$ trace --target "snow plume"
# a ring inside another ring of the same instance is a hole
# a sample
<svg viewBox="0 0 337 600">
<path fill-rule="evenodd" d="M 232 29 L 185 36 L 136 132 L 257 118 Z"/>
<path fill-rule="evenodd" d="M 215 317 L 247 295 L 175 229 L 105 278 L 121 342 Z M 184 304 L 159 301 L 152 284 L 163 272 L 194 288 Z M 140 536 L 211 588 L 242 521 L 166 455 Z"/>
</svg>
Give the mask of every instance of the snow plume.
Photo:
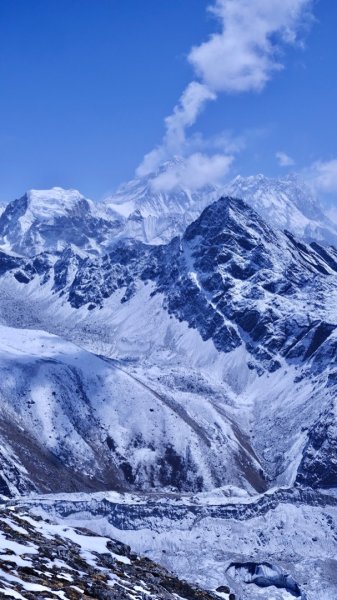
<svg viewBox="0 0 337 600">
<path fill-rule="evenodd" d="M 166 132 L 161 146 L 156 148 L 144 157 L 142 164 L 137 168 L 137 175 L 142 176 L 148 174 L 157 168 L 161 162 L 176 154 L 182 154 L 186 143 L 186 129 L 195 123 L 206 102 L 216 99 L 216 95 L 206 86 L 198 82 L 194 81 L 188 85 L 174 109 L 172 114 L 165 119 Z"/>
<path fill-rule="evenodd" d="M 198 152 L 191 155 L 191 145 L 185 131 L 195 124 L 199 115 L 209 101 L 215 101 L 219 93 L 231 93 L 261 91 L 275 72 L 283 68 L 280 58 L 283 45 L 297 43 L 301 32 L 309 22 L 312 0 L 216 0 L 208 9 L 215 17 L 220 27 L 219 31 L 211 35 L 209 39 L 198 46 L 193 47 L 188 55 L 188 59 L 196 74 L 196 79 L 187 86 L 172 114 L 165 119 L 166 130 L 162 143 L 145 156 L 137 171 L 137 176 L 144 176 L 156 169 L 161 163 L 176 154 L 189 157 L 184 174 L 189 173 L 188 179 L 192 178 L 190 174 L 193 167 L 198 168 L 203 165 L 210 176 L 215 175 L 215 179 L 207 182 L 213 183 L 225 175 L 234 157 L 232 152 L 212 154 Z M 159 176 L 154 185 L 158 188 L 162 183 L 167 191 L 169 183 L 174 187 L 181 183 L 181 176 L 177 177 L 177 165 L 170 177 Z M 196 171 L 195 182 L 203 182 L 204 178 Z M 214 168 L 210 167 L 214 160 Z"/>
<path fill-rule="evenodd" d="M 234 157 L 220 154 L 215 154 L 210 157 L 202 153 L 194 153 L 188 157 L 183 161 L 177 161 L 173 162 L 171 168 L 159 174 L 152 183 L 154 190 L 166 192 L 178 187 L 188 188 L 192 191 L 202 188 L 210 184 L 220 184 L 224 176 L 228 172 Z"/>
</svg>

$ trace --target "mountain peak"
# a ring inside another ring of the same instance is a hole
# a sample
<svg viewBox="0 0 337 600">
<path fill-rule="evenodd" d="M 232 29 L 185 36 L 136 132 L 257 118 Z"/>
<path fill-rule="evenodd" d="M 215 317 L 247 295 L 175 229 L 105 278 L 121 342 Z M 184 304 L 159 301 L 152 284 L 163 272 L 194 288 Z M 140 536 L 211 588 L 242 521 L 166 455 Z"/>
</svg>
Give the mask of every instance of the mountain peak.
<svg viewBox="0 0 337 600">
<path fill-rule="evenodd" d="M 273 237 L 272 231 L 255 210 L 246 202 L 239 198 L 231 196 L 223 196 L 207 207 L 198 218 L 187 229 L 185 233 L 184 238 L 189 240 L 197 237 L 201 234 L 207 237 L 213 243 L 214 236 L 226 231 L 226 235 L 221 242 L 228 242 L 228 235 L 231 240 L 230 244 L 234 243 L 235 236 L 241 237 L 250 236 L 258 241 L 265 237 L 269 242 Z"/>
<path fill-rule="evenodd" d="M 110 237 L 119 232 L 123 221 L 119 218 L 107 216 L 105 212 L 92 201 L 87 199 L 77 189 L 64 189 L 59 186 L 44 190 L 32 189 L 28 191 L 20 198 L 9 203 L 0 217 L 0 243 L 2 248 L 10 250 L 20 254 L 31 256 L 45 251 L 58 252 L 63 250 L 67 245 L 72 244 L 79 250 L 84 250 L 98 254 L 106 241 L 110 241 Z"/>
<path fill-rule="evenodd" d="M 154 184 L 158 177 L 168 174 L 176 168 L 182 168 L 185 162 L 184 158 L 177 156 L 162 162 L 156 170 L 142 177 L 138 177 L 120 186 L 116 192 L 105 200 L 104 205 L 109 215 L 116 212 L 124 218 L 128 218 L 135 213 L 143 219 L 142 227 L 131 233 L 143 241 L 154 244 L 165 243 L 178 234 L 183 234 L 186 226 L 199 216 L 203 209 L 219 197 L 218 188 L 210 185 L 198 190 L 191 190 L 186 187 L 178 185 L 171 190 L 163 191 L 157 188 Z"/>
<path fill-rule="evenodd" d="M 52 219 L 56 217 L 61 216 L 66 212 L 75 208 L 80 201 L 85 201 L 88 205 L 92 201 L 88 201 L 77 189 L 66 189 L 59 187 L 55 187 L 48 189 L 31 189 L 26 192 L 25 196 L 28 202 L 27 207 L 33 214 L 35 218 L 46 220 Z"/>
<path fill-rule="evenodd" d="M 313 194 L 311 189 L 295 174 L 273 179 L 260 174 L 255 176 L 244 177 L 239 175 L 223 188 L 223 194 L 242 198 L 264 218 L 273 228 L 284 230 L 289 230 L 297 236 L 310 241 L 314 240 L 325 243 L 336 245 L 337 241 L 337 234 L 336 227 L 324 212 L 318 200 Z"/>
<path fill-rule="evenodd" d="M 182 156 L 178 155 L 174 155 L 173 157 L 162 162 L 154 172 L 150 174 L 152 178 L 161 173 L 166 172 L 173 168 L 177 166 L 182 166 L 184 165 L 186 161 L 185 160 Z"/>
</svg>

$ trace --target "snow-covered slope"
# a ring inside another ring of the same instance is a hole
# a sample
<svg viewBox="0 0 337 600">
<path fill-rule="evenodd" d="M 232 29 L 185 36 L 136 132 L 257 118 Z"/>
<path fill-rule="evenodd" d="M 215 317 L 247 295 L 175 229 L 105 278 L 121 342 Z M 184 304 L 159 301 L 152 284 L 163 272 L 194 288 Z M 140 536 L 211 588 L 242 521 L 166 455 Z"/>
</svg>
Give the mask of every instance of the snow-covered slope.
<svg viewBox="0 0 337 600">
<path fill-rule="evenodd" d="M 0 403 L 1 409 L 0 432 L 1 447 L 6 448 L 1 467 L 1 484 L 3 494 L 33 489 L 50 491 L 80 489 L 159 489 L 194 490 L 209 489 L 233 479 L 249 489 L 263 487 L 258 474 L 260 465 L 245 447 L 224 412 L 207 402 L 201 411 L 199 394 L 190 394 L 188 404 L 181 402 L 167 390 L 161 392 L 109 360 L 100 358 L 56 336 L 33 330 L 16 329 L 0 326 Z M 255 478 L 246 476 L 239 466 L 228 467 L 240 453 L 250 462 Z"/>
<path fill-rule="evenodd" d="M 56 252 L 61 251 L 67 246 L 72 245 L 78 249 L 96 253 L 101 252 L 101 247 L 106 241 L 110 241 L 123 226 L 123 219 L 111 211 L 110 216 L 100 210 L 99 206 L 84 197 L 76 190 L 65 190 L 61 188 L 53 188 L 49 190 L 31 190 L 19 199 L 9 203 L 0 217 L 0 247 L 27 256 L 34 256 L 44 251 Z"/>
</svg>

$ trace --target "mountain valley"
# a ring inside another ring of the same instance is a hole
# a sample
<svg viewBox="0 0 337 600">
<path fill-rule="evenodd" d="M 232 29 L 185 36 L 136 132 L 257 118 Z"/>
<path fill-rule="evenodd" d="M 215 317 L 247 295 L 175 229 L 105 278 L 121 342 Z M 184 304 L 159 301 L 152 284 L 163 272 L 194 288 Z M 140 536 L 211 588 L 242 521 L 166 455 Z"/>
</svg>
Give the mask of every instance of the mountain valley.
<svg viewBox="0 0 337 600">
<path fill-rule="evenodd" d="M 294 179 L 272 181 L 260 177 L 235 180 L 223 190 L 205 188 L 198 196 L 185 190 L 150 196 L 151 182 L 131 182 L 114 197 L 98 205 L 72 190 L 33 191 L 7 205 L 0 218 L 0 491 L 3 501 L 73 526 L 89 527 L 101 535 L 118 539 L 182 577 L 211 591 L 226 585 L 239 598 L 333 600 L 337 584 L 335 577 L 337 482 L 336 356 L 337 340 L 337 272 L 336 227 Z M 269 206 L 288 217 L 283 222 Z"/>
</svg>

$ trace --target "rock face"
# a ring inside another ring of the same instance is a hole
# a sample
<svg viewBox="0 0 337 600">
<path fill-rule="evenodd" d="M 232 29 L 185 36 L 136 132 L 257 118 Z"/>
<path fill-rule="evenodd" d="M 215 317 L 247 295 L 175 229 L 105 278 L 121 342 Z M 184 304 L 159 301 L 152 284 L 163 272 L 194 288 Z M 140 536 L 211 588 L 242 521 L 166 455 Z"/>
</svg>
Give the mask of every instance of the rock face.
<svg viewBox="0 0 337 600">
<path fill-rule="evenodd" d="M 31 600 L 60 597 L 71 600 L 84 599 L 107 600 L 128 600 L 131 596 L 136 600 L 142 600 L 146 594 L 158 600 L 174 600 L 177 596 L 187 600 L 214 600 L 216 596 L 179 579 L 152 561 L 132 553 L 129 547 L 115 540 L 95 535 L 91 531 L 57 525 L 32 516 L 22 511 L 15 511 L 13 507 L 0 508 L 0 545 L 1 557 L 0 580 L 0 595 L 4 598 L 17 598 Z"/>
</svg>

